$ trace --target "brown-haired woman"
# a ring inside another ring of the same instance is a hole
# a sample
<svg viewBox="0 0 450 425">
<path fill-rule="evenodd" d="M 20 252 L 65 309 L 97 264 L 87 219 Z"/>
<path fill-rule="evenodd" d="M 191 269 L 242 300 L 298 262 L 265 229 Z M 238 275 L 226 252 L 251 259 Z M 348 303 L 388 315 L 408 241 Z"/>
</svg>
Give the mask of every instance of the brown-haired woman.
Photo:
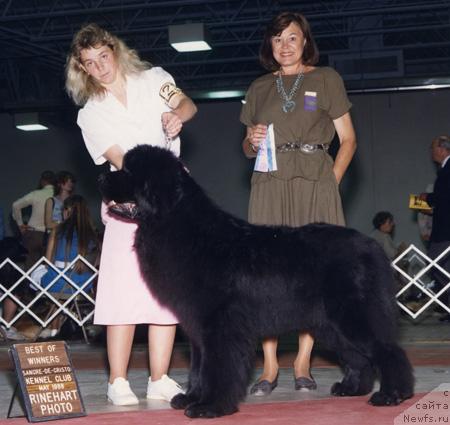
<svg viewBox="0 0 450 425">
<path fill-rule="evenodd" d="M 71 195 L 64 200 L 62 211 L 63 221 L 51 230 L 46 250 L 46 258 L 55 265 L 58 271 L 50 267 L 40 280 L 41 287 L 48 287 L 49 292 L 57 293 L 61 292 L 71 294 L 75 292 L 75 288 L 63 277 L 57 277 L 79 255 L 92 263 L 93 267 L 99 250 L 99 243 L 96 231 L 92 223 L 88 207 L 84 198 L 79 195 Z M 78 260 L 65 275 L 76 285 L 82 287 L 84 292 L 88 292 L 92 287 L 92 282 L 88 282 L 94 273 L 84 262 Z M 48 328 L 43 329 L 39 336 L 42 338 L 53 337 L 57 334 L 61 321 L 61 315 L 53 320 Z"/>
<path fill-rule="evenodd" d="M 95 24 L 85 25 L 74 37 L 66 68 L 66 89 L 76 104 L 83 106 L 79 112 L 77 122 L 81 129 L 86 147 L 96 164 L 110 163 L 112 169 L 121 169 L 125 152 L 139 144 L 148 144 L 169 149 L 179 156 L 180 142 L 178 136 L 184 122 L 192 118 L 196 111 L 195 104 L 176 86 L 172 77 L 164 70 L 141 60 L 137 53 L 116 36 Z M 154 298 L 141 274 L 134 246 L 136 223 L 123 221 L 109 214 L 105 206 L 102 207 L 102 217 L 106 225 L 102 247 L 94 322 L 107 326 L 107 347 L 110 370 L 107 397 L 113 404 L 120 405 L 138 404 L 138 399 L 131 389 L 126 376 L 136 324 L 149 324 L 148 335 L 151 376 L 147 388 L 147 398 L 169 400 L 176 394 L 182 392 L 180 386 L 167 376 L 175 335 L 177 318 Z"/>
<path fill-rule="evenodd" d="M 56 183 L 53 197 L 47 199 L 45 205 L 45 222 L 46 230 L 48 233 L 55 228 L 63 221 L 63 201 L 72 194 L 74 190 L 76 180 L 74 175 L 67 171 L 61 171 L 56 174 Z"/>
<path fill-rule="evenodd" d="M 258 224 L 300 226 L 314 222 L 324 222 L 341 225 L 345 224 L 339 192 L 339 185 L 356 149 L 356 139 L 349 111 L 351 107 L 341 77 L 332 68 L 315 66 L 319 56 L 308 21 L 300 13 L 284 12 L 273 19 L 266 29 L 260 53 L 260 62 L 269 73 L 255 80 L 248 89 L 246 100 L 241 112 L 241 122 L 247 126 L 247 133 L 242 145 L 247 158 L 256 158 L 261 142 L 266 139 L 268 125 L 273 124 L 276 152 L 277 170 L 267 172 L 253 171 L 249 208 L 249 221 Z M 277 339 L 273 337 L 263 340 L 264 362 L 264 372 L 251 389 L 251 393 L 257 395 L 267 395 L 277 386 L 278 366 L 277 353 Z M 299 351 L 294 363 L 295 377 L 295 389 L 300 390 L 316 389 L 316 384 L 310 373 L 310 358 L 314 341 L 311 335 L 303 332 L 299 337 Z M 339 138 L 340 146 L 334 163 L 327 150 L 336 132 Z M 277 307 L 268 305 L 268 309 Z"/>
</svg>

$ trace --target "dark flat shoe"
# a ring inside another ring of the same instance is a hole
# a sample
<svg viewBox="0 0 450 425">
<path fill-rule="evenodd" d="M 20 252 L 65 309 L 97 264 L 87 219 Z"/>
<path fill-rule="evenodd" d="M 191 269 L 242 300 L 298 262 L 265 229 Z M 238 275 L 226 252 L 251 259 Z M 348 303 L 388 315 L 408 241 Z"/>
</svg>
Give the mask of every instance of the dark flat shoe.
<svg viewBox="0 0 450 425">
<path fill-rule="evenodd" d="M 317 389 L 317 385 L 314 379 L 312 377 L 311 379 L 306 377 L 298 377 L 300 378 L 295 378 L 295 390 L 315 390 Z"/>
<path fill-rule="evenodd" d="M 255 383 L 251 388 L 250 390 L 250 394 L 257 396 L 266 396 L 268 395 L 277 387 L 278 383 L 278 375 L 277 378 L 272 382 L 266 381 L 268 380 L 263 380 Z"/>
</svg>

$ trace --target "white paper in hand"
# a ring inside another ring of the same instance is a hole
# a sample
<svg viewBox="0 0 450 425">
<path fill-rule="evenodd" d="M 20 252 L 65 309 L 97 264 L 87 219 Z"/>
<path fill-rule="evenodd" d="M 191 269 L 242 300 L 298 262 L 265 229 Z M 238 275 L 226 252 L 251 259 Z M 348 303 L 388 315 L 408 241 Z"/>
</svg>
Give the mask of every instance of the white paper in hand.
<svg viewBox="0 0 450 425">
<path fill-rule="evenodd" d="M 254 169 L 255 171 L 264 172 L 277 171 L 276 152 L 275 141 L 274 137 L 273 124 L 270 124 L 267 130 L 266 137 L 260 145 L 256 159 Z"/>
</svg>

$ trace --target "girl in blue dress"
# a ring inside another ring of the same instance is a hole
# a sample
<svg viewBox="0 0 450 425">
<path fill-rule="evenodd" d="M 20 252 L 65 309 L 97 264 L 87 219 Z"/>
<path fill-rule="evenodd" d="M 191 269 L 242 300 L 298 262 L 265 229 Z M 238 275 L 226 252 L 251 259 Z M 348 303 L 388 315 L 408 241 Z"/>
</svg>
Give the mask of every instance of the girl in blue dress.
<svg viewBox="0 0 450 425">
<path fill-rule="evenodd" d="M 41 286 L 45 287 L 52 293 L 73 294 L 77 289 L 66 277 L 70 279 L 76 286 L 81 286 L 92 276 L 93 272 L 83 261 L 79 260 L 62 275 L 58 278 L 59 274 L 79 255 L 94 265 L 98 252 L 99 245 L 97 235 L 91 220 L 85 199 L 79 195 L 72 195 L 65 199 L 63 206 L 63 222 L 53 229 L 49 237 L 46 254 L 46 258 L 53 263 L 56 269 L 49 267 L 47 272 L 41 277 Z M 55 336 L 59 325 L 57 317 L 51 324 L 51 329 L 44 329 L 40 336 Z M 87 293 L 92 287 L 92 282 L 82 289 Z"/>
</svg>

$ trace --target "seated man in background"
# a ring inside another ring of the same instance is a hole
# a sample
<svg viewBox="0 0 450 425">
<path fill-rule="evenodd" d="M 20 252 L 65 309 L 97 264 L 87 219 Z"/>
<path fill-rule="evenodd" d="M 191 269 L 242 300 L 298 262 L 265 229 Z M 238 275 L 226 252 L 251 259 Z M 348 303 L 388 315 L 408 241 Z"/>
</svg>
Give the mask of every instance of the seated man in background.
<svg viewBox="0 0 450 425">
<path fill-rule="evenodd" d="M 395 226 L 394 217 L 390 212 L 384 211 L 379 211 L 374 217 L 372 221 L 374 229 L 370 236 L 376 240 L 382 247 L 390 261 L 394 260 L 405 248 L 405 244 L 403 242 L 397 247 L 394 242 L 392 237 Z"/>
</svg>

